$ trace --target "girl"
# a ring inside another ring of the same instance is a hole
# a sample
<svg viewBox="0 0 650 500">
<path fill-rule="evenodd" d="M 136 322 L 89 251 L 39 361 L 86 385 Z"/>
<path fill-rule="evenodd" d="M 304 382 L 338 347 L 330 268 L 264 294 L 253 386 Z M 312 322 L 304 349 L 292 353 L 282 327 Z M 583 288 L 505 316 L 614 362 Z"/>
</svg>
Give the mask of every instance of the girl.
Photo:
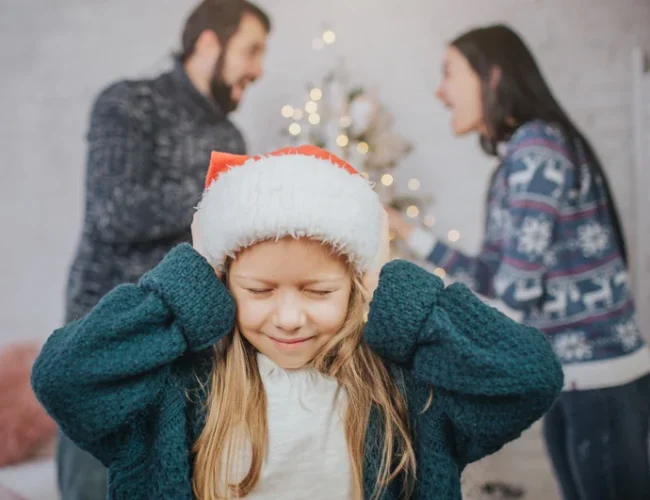
<svg viewBox="0 0 650 500">
<path fill-rule="evenodd" d="M 564 367 L 566 386 L 556 405 L 545 418 L 544 433 L 551 460 L 565 500 L 650 499 L 650 468 L 647 443 L 650 414 L 650 353 L 635 323 L 635 310 L 627 278 L 627 258 L 623 233 L 606 177 L 593 149 L 551 94 L 529 50 L 515 33 L 505 26 L 493 26 L 467 32 L 451 43 L 444 62 L 444 76 L 436 95 L 453 113 L 452 128 L 457 136 L 477 131 L 486 154 L 500 155 L 500 165 L 494 174 L 488 191 L 486 233 L 480 256 L 468 257 L 419 229 L 412 228 L 393 210 L 389 214 L 393 231 L 405 241 L 416 254 L 443 268 L 447 273 L 469 283 L 475 291 L 504 301 L 510 308 L 523 312 L 523 322 L 547 333 Z"/>
<path fill-rule="evenodd" d="M 517 436 L 548 409 L 562 386 L 563 375 L 548 342 L 540 332 L 514 323 L 477 299 L 463 285 L 444 289 L 441 281 L 410 262 L 388 260 L 388 225 L 378 198 L 368 183 L 342 160 L 310 146 L 253 158 L 213 153 L 205 195 L 193 222 L 194 245 L 180 244 L 136 285 L 121 285 L 108 294 L 87 316 L 56 331 L 46 343 L 33 371 L 33 386 L 39 398 L 67 435 L 109 467 L 109 499 L 316 499 L 460 499 L 459 475 L 467 464 L 493 452 Z M 365 308 L 373 296 L 367 320 Z"/>
</svg>

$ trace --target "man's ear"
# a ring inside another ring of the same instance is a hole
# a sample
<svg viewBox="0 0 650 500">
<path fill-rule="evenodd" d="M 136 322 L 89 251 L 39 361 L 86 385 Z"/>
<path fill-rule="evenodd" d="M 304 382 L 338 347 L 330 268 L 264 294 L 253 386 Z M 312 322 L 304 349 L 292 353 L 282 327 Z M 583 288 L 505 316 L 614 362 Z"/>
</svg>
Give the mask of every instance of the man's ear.
<svg viewBox="0 0 650 500">
<path fill-rule="evenodd" d="M 217 34 L 213 31 L 207 29 L 202 31 L 195 43 L 194 52 L 196 54 L 208 56 L 211 59 L 217 59 L 221 56 L 222 50 L 222 45 L 218 38 Z"/>
</svg>

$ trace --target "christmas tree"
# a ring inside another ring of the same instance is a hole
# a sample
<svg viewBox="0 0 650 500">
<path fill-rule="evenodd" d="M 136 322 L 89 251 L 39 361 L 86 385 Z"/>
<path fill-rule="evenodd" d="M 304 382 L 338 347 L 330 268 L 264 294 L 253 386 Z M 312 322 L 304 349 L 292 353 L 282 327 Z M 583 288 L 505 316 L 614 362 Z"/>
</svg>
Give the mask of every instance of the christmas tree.
<svg viewBox="0 0 650 500">
<path fill-rule="evenodd" d="M 394 172 L 401 160 L 412 151 L 412 143 L 393 130 L 393 116 L 379 99 L 376 92 L 367 90 L 365 86 L 353 84 L 343 59 L 339 60 L 318 82 L 306 84 L 305 92 L 298 105 L 288 104 L 281 108 L 282 115 L 287 121 L 281 132 L 285 142 L 292 145 L 313 144 L 328 150 L 347 161 L 373 183 L 383 203 L 403 212 L 413 220 L 431 228 L 436 223 L 433 215 L 426 213 L 432 202 L 431 197 L 419 195 L 420 183 L 418 179 L 412 178 L 407 182 L 408 194 L 398 195 Z M 316 50 L 321 50 L 335 43 L 336 35 L 331 29 L 325 29 L 320 37 L 314 40 L 312 46 Z"/>
</svg>

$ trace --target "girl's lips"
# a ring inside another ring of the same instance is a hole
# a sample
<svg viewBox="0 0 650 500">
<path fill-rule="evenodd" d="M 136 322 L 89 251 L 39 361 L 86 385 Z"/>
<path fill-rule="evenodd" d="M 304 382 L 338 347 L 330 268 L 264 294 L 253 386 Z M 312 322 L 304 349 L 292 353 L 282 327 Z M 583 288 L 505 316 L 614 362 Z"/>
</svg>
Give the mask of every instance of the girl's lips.
<svg viewBox="0 0 650 500">
<path fill-rule="evenodd" d="M 312 338 L 312 337 L 305 338 L 287 339 L 283 339 L 272 337 L 268 337 L 279 346 L 283 348 L 299 347 Z"/>
</svg>

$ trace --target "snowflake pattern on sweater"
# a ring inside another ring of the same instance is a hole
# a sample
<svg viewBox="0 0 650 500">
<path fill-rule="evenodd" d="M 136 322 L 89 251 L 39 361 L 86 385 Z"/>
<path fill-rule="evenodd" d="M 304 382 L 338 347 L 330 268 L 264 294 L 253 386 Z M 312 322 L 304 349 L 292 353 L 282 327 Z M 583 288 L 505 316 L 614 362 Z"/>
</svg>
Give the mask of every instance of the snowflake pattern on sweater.
<svg viewBox="0 0 650 500">
<path fill-rule="evenodd" d="M 602 179 L 592 177 L 585 157 L 579 151 L 577 163 L 563 135 L 557 128 L 537 120 L 521 126 L 511 139 L 490 187 L 484 240 L 480 254 L 474 258 L 466 255 L 439 241 L 429 257 L 430 261 L 486 296 L 504 301 L 508 307 L 522 312 L 524 322 L 550 335 L 556 353 L 564 365 L 606 360 L 625 356 L 645 347 L 635 320 L 635 307 L 628 281 L 627 270 L 616 242 Z"/>
</svg>

